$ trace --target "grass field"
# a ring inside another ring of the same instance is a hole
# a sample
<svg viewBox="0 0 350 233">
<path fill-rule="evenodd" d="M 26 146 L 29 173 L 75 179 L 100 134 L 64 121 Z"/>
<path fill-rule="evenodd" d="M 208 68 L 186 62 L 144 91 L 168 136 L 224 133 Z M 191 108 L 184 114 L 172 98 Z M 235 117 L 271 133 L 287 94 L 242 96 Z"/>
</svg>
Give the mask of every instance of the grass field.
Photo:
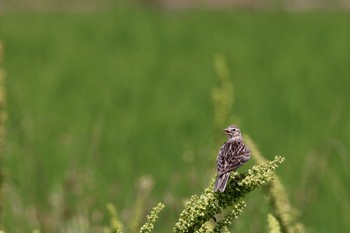
<svg viewBox="0 0 350 233">
<path fill-rule="evenodd" d="M 280 12 L 210 11 L 165 12 L 153 10 L 115 10 L 109 13 L 19 13 L 0 16 L 0 39 L 4 42 L 8 117 L 6 153 L 4 159 L 6 193 L 3 214 L 3 224 L 6 232 L 30 232 L 34 229 L 40 229 L 44 232 L 98 232 L 107 222 L 105 204 L 111 202 L 115 204 L 123 221 L 129 219 L 137 191 L 137 178 L 146 175 L 153 177 L 154 186 L 146 205 L 147 211 L 160 200 L 167 205 L 156 225 L 156 232 L 170 232 L 182 208 L 183 201 L 192 194 L 200 193 L 214 174 L 218 137 L 222 142 L 226 139 L 214 125 L 212 91 L 219 83 L 213 60 L 218 53 L 226 58 L 234 87 L 233 123 L 240 125 L 241 129 L 255 140 L 263 154 L 269 159 L 278 154 L 286 157 L 286 161 L 278 170 L 293 203 L 301 212 L 301 218 L 308 232 L 347 232 L 346 222 L 350 217 L 349 155 L 350 129 L 349 109 L 350 93 L 350 15 L 346 13 L 324 12 L 284 13 Z M 247 199 L 248 208 L 234 227 L 240 232 L 267 232 L 265 220 L 268 208 L 261 192 L 257 191 Z M 254 164 L 249 162 L 241 171 Z"/>
</svg>

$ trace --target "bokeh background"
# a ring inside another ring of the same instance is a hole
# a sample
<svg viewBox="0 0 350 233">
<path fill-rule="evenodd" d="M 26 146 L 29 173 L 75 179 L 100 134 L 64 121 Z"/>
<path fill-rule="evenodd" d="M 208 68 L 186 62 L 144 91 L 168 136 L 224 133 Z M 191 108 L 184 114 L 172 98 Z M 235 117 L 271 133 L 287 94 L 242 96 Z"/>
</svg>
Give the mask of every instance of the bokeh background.
<svg viewBox="0 0 350 233">
<path fill-rule="evenodd" d="M 350 28 L 349 1 L 210 1 L 206 2 L 166 0 L 122 2 L 104 1 L 86 1 L 0 0 L 0 38 L 5 48 L 3 66 L 6 72 L 7 108 L 7 131 L 6 148 L 2 166 L 5 176 L 2 221 L 5 232 L 31 232 L 36 229 L 42 232 L 102 232 L 109 220 L 106 204 L 113 203 L 126 226 L 132 225 L 138 200 L 142 199 L 141 224 L 152 206 L 161 201 L 167 205 L 156 225 L 155 232 L 170 232 L 180 213 L 186 200 L 193 194 L 201 193 L 215 173 L 215 160 L 217 151 L 225 139 L 220 130 L 233 122 L 254 140 L 265 157 L 271 159 L 276 155 L 283 155 L 287 160 L 277 171 L 289 195 L 291 203 L 300 211 L 300 218 L 308 232 L 349 232 L 347 223 L 350 218 L 349 154 L 350 110 Z M 247 209 L 233 227 L 234 232 L 267 232 L 266 215 L 270 210 L 262 191 L 257 190 L 247 196 Z M 228 70 L 229 85 L 233 85 L 229 116 L 224 126 L 216 125 L 213 92 L 223 84 L 216 64 L 220 60 Z M 240 171 L 253 166 L 254 162 L 250 160 Z"/>
</svg>

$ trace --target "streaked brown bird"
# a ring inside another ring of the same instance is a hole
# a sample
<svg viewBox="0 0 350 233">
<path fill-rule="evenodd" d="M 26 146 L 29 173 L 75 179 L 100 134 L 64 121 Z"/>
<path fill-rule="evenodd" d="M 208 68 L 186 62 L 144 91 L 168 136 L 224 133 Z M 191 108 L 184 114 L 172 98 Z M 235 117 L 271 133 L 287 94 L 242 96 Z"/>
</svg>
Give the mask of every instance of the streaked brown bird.
<svg viewBox="0 0 350 233">
<path fill-rule="evenodd" d="M 230 175 L 230 171 L 234 171 L 245 163 L 250 159 L 250 155 L 251 153 L 248 147 L 244 144 L 242 136 L 240 130 L 237 126 L 232 125 L 225 129 L 224 128 L 225 133 L 228 137 L 228 139 L 222 146 L 219 151 L 217 158 L 217 174 L 216 181 L 214 187 L 214 191 L 217 192 L 217 191 L 224 192 Z"/>
</svg>

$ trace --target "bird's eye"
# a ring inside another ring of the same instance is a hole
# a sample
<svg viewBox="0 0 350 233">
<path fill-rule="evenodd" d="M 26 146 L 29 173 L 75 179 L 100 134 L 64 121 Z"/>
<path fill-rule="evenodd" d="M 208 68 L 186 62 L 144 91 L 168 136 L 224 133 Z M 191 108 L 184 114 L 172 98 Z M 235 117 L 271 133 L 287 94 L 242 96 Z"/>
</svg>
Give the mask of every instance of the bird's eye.
<svg viewBox="0 0 350 233">
<path fill-rule="evenodd" d="M 236 129 L 233 129 L 234 132 Z"/>
</svg>

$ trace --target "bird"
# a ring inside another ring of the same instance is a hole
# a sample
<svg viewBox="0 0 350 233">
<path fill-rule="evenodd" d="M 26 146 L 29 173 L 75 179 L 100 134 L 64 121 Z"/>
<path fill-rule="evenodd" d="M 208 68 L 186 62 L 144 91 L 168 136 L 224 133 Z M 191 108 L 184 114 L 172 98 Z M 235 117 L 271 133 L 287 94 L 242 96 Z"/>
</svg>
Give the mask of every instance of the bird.
<svg viewBox="0 0 350 233">
<path fill-rule="evenodd" d="M 230 172 L 235 170 L 240 167 L 250 159 L 251 152 L 249 148 L 244 144 L 242 135 L 240 130 L 236 125 L 231 125 L 223 130 L 229 139 L 222 145 L 220 149 L 216 160 L 217 164 L 217 175 L 214 187 L 214 192 L 224 192 L 227 184 L 227 182 L 230 176 Z"/>
</svg>

